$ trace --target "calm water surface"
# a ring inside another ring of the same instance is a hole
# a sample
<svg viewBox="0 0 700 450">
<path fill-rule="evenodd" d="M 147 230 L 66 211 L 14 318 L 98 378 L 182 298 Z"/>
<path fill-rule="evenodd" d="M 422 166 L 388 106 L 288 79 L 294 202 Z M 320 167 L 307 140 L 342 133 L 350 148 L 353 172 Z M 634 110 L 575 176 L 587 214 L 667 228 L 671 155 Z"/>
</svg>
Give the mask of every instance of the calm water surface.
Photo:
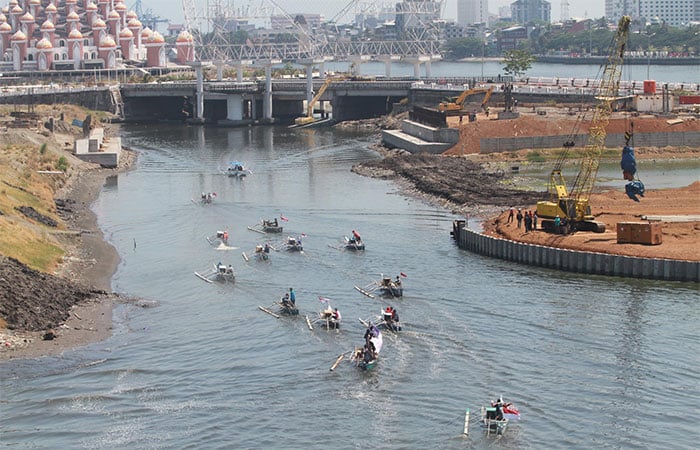
<svg viewBox="0 0 700 450">
<path fill-rule="evenodd" d="M 0 443 L 15 448 L 544 448 L 694 448 L 700 436 L 692 408 L 700 402 L 698 374 L 700 300 L 697 285 L 585 276 L 540 269 L 485 258 L 459 250 L 449 238 L 452 214 L 403 196 L 391 182 L 360 177 L 349 172 L 354 163 L 379 157 L 367 148 L 373 138 L 328 130 L 295 132 L 279 127 L 221 129 L 178 126 L 127 127 L 124 142 L 141 153 L 136 169 L 108 182 L 94 206 L 106 235 L 123 257 L 112 289 L 147 300 L 152 308 L 121 304 L 115 311 L 115 333 L 109 340 L 53 358 L 10 362 L 0 365 Z M 406 331 L 387 337 L 377 369 L 365 373 L 344 362 L 334 373 L 328 370 L 337 356 L 362 343 L 363 329 L 357 318 L 373 318 L 385 303 L 362 296 L 352 287 L 404 271 L 406 297 L 390 302 L 399 310 Z M 326 296 L 344 315 L 341 332 L 309 331 L 301 318 L 274 319 L 256 308 L 270 304 L 293 286 L 303 313 L 314 314 L 322 307 L 317 297 Z M 500 394 L 518 405 L 524 418 L 499 439 L 486 437 L 473 422 L 470 437 L 461 436 L 465 409 L 475 410 Z M 304 235 L 305 254 L 273 253 L 270 263 L 242 259 L 267 237 L 246 229 L 260 218 L 286 216 L 285 234 Z M 219 261 L 233 264 L 238 274 L 235 285 L 207 284 L 192 275 Z M 221 176 L 216 169 L 231 160 L 244 161 L 254 173 L 242 181 Z M 334 248 L 355 228 L 363 235 L 368 249 L 359 255 Z M 204 237 L 228 228 L 234 249 L 222 252 L 209 245 Z M 191 200 L 204 191 L 219 194 L 213 204 L 202 207 Z"/>
</svg>

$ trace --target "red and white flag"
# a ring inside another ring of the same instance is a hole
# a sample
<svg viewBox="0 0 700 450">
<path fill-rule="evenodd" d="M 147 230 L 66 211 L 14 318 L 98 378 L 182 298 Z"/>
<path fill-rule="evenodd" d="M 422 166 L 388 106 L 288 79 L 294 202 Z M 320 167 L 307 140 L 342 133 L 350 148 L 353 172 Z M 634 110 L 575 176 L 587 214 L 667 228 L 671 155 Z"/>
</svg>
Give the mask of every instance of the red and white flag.
<svg viewBox="0 0 700 450">
<path fill-rule="evenodd" d="M 404 278 L 407 278 L 407 276 L 404 272 L 400 272 L 400 276 Z"/>
<path fill-rule="evenodd" d="M 319 301 L 324 304 L 327 304 L 331 301 L 329 300 L 331 299 L 320 296 L 318 297 Z"/>
<path fill-rule="evenodd" d="M 288 218 L 287 218 L 282 215 L 280 215 L 280 219 L 285 222 L 289 221 L 288 220 Z"/>
</svg>

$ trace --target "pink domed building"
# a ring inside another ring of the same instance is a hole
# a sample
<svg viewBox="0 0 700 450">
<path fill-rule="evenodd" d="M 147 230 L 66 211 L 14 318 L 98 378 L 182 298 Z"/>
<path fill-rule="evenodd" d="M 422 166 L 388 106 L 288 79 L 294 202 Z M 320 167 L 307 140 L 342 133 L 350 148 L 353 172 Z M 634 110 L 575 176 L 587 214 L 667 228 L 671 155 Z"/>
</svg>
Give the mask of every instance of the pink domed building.
<svg viewBox="0 0 700 450">
<path fill-rule="evenodd" d="M 136 13 L 128 9 L 126 0 L 8 0 L 5 7 L 0 7 L 0 72 L 26 70 L 74 70 L 98 68 L 118 68 L 126 61 L 151 67 L 163 67 L 167 65 L 166 41 L 161 34 L 143 26 Z M 194 61 L 194 44 L 191 34 L 184 32 L 178 36 L 175 44 L 178 63 L 185 64 Z"/>
<path fill-rule="evenodd" d="M 194 61 L 194 41 L 193 36 L 186 30 L 181 32 L 178 36 L 176 40 L 177 56 L 177 62 L 181 64 L 189 63 Z"/>
<path fill-rule="evenodd" d="M 145 44 L 147 50 L 146 65 L 148 67 L 165 67 L 167 62 L 165 51 L 165 40 L 159 32 L 152 32 Z"/>
</svg>

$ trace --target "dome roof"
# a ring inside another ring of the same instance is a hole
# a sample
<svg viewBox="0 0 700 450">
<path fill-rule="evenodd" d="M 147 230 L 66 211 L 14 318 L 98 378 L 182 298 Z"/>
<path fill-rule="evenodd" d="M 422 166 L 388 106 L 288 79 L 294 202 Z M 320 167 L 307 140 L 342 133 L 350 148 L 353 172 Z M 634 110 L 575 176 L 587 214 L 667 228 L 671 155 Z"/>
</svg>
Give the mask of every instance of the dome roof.
<svg viewBox="0 0 700 450">
<path fill-rule="evenodd" d="M 131 10 L 127 12 L 126 17 L 126 18 L 130 20 L 133 19 L 137 19 L 138 17 L 138 15 L 132 10 Z"/>
<path fill-rule="evenodd" d="M 119 36 L 121 38 L 132 38 L 133 36 L 133 32 L 128 28 L 124 28 L 120 31 Z"/>
<path fill-rule="evenodd" d="M 12 7 L 17 6 L 19 2 L 17 1 L 19 0 L 10 0 L 9 2 L 9 6 Z"/>
<path fill-rule="evenodd" d="M 44 31 L 55 30 L 55 26 L 51 21 L 47 20 L 41 25 L 41 30 Z"/>
<path fill-rule="evenodd" d="M 25 33 L 20 30 L 14 34 L 12 35 L 11 40 L 14 41 L 26 41 L 27 37 L 26 37 Z"/>
<path fill-rule="evenodd" d="M 47 39 L 46 38 L 42 38 L 41 40 L 36 43 L 36 48 L 40 50 L 44 50 L 53 49 L 53 46 L 51 42 Z"/>
<path fill-rule="evenodd" d="M 75 29 L 71 31 L 68 36 L 69 39 L 83 39 L 83 35 L 82 34 L 79 30 Z"/>
<path fill-rule="evenodd" d="M 76 4 L 77 2 L 77 0 L 65 0 L 65 3 L 68 4 Z"/>
<path fill-rule="evenodd" d="M 114 8 L 117 12 L 126 12 L 128 8 L 127 7 L 124 3 L 119 2 L 119 3 L 116 4 Z"/>
<path fill-rule="evenodd" d="M 105 21 L 100 18 L 98 18 L 93 22 L 92 27 L 93 29 L 102 28 L 106 28 L 106 26 Z"/>
<path fill-rule="evenodd" d="M 180 43 L 181 42 L 193 42 L 193 35 L 186 30 L 183 30 L 178 36 L 176 40 L 176 42 Z"/>
<path fill-rule="evenodd" d="M 10 24 L 6 22 L 2 22 L 4 23 L 0 24 L 0 32 L 5 32 L 5 33 L 13 31 L 12 30 L 12 28 Z"/>
<path fill-rule="evenodd" d="M 11 12 L 14 14 L 20 14 L 24 11 L 23 10 L 19 5 L 15 5 L 12 9 L 11 7 Z"/>
<path fill-rule="evenodd" d="M 72 11 L 66 18 L 66 20 L 71 21 L 79 21 L 80 19 L 79 15 L 74 11 Z"/>
<path fill-rule="evenodd" d="M 49 13 L 53 13 L 57 12 L 57 7 L 52 3 L 51 3 L 45 8 L 45 12 Z"/>
<path fill-rule="evenodd" d="M 7 20 L 7 19 L 5 15 L 6 14 L 0 13 L 0 23 L 8 21 Z"/>
<path fill-rule="evenodd" d="M 98 9 L 97 5 L 93 2 L 90 2 L 86 7 L 86 11 L 90 12 L 94 12 L 98 10 Z"/>
<path fill-rule="evenodd" d="M 159 32 L 156 31 L 151 34 L 151 36 L 147 39 L 147 43 L 152 43 L 156 44 L 161 43 L 165 43 L 165 39 L 164 38 Z"/>
<path fill-rule="evenodd" d="M 29 4 L 32 5 L 36 6 L 37 5 L 41 5 L 41 0 L 30 0 Z"/>
<path fill-rule="evenodd" d="M 114 40 L 111 36 L 107 35 L 100 40 L 99 47 L 102 48 L 115 48 L 116 44 Z"/>
<path fill-rule="evenodd" d="M 20 17 L 20 21 L 25 22 L 34 22 L 35 20 L 34 16 L 30 13 L 28 12 L 26 13 Z"/>
<path fill-rule="evenodd" d="M 138 28 L 142 27 L 142 23 L 136 18 L 132 18 L 134 19 L 129 20 L 127 24 L 128 27 L 134 28 Z"/>
<path fill-rule="evenodd" d="M 150 38 L 153 33 L 153 32 L 148 26 L 141 31 L 141 36 L 145 39 L 146 39 Z"/>
<path fill-rule="evenodd" d="M 121 17 L 117 11 L 116 10 L 112 10 L 108 15 L 108 19 L 111 20 L 117 20 L 121 18 Z"/>
</svg>

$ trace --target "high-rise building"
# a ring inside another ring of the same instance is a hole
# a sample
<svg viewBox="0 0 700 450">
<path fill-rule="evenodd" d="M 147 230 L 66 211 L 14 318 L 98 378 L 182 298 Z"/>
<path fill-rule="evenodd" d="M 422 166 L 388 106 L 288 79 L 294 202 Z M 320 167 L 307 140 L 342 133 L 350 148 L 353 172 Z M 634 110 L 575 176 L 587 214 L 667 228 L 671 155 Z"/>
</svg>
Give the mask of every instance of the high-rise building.
<svg viewBox="0 0 700 450">
<path fill-rule="evenodd" d="M 513 3 L 511 3 L 511 12 L 513 21 L 520 24 L 527 24 L 534 21 L 541 21 L 547 23 L 551 22 L 551 3 L 544 0 L 517 0 Z"/>
<path fill-rule="evenodd" d="M 628 15 L 634 20 L 639 19 L 643 19 L 647 22 L 657 21 L 664 22 L 669 25 L 677 27 L 686 25 L 690 22 L 696 21 L 700 21 L 700 0 L 605 0 L 605 16 L 611 21 L 615 21 L 624 15 Z"/>
<path fill-rule="evenodd" d="M 641 18 L 640 9 L 640 3 L 644 0 L 605 0 L 605 17 L 610 21 L 616 21 L 623 16 L 628 15 L 634 20 Z"/>
<path fill-rule="evenodd" d="M 488 25 L 489 16 L 488 11 L 488 0 L 458 0 L 457 7 L 457 23 L 465 26 L 484 23 L 484 24 Z"/>
<path fill-rule="evenodd" d="M 688 25 L 689 22 L 700 21 L 700 0 L 676 0 L 672 1 L 666 0 L 640 0 L 640 15 L 648 21 L 658 19 L 669 25 L 677 27 Z"/>
</svg>

